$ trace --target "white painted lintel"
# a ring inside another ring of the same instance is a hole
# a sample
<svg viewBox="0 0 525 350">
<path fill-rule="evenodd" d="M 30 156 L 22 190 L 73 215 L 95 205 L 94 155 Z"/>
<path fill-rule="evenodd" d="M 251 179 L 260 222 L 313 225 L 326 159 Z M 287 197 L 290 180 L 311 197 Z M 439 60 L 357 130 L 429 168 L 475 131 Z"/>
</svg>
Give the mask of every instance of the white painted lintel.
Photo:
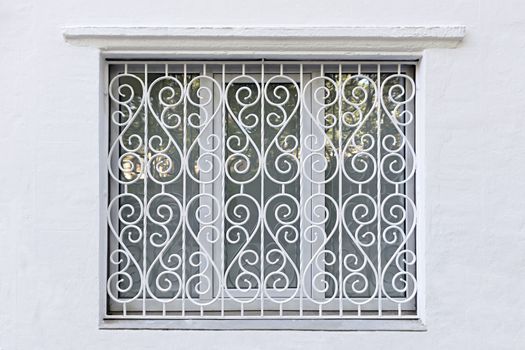
<svg viewBox="0 0 525 350">
<path fill-rule="evenodd" d="M 365 27 L 71 27 L 65 28 L 63 34 L 66 41 L 72 45 L 94 47 L 106 53 L 124 54 L 132 52 L 149 54 L 180 55 L 190 57 L 204 57 L 208 55 L 230 57 L 295 57 L 300 58 L 310 56 L 334 58 L 356 56 L 363 57 L 372 56 L 419 56 L 425 49 L 457 47 L 465 35 L 465 26 L 367 26 Z"/>
</svg>

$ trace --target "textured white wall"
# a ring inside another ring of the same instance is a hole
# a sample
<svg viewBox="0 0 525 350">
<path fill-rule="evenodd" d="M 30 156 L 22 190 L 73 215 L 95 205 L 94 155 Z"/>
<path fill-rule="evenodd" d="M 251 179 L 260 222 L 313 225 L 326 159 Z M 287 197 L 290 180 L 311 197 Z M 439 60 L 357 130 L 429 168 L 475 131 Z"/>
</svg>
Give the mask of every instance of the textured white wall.
<svg viewBox="0 0 525 350">
<path fill-rule="evenodd" d="M 284 349 L 525 349 L 525 85 L 523 79 L 525 72 L 525 2 L 518 0 L 365 1 L 351 0 L 254 1 L 244 0 L 78 1 L 15 0 L 0 4 L 0 149 L 2 153 L 0 169 L 0 349 L 10 349 Z M 434 24 L 466 24 L 467 37 L 458 49 L 428 51 L 426 91 L 427 205 L 429 225 L 426 250 L 428 332 L 265 332 L 129 331 L 98 330 L 98 63 L 97 50 L 69 46 L 62 40 L 61 27 L 69 25 L 224 25 L 275 26 L 298 25 L 429 25 Z"/>
</svg>

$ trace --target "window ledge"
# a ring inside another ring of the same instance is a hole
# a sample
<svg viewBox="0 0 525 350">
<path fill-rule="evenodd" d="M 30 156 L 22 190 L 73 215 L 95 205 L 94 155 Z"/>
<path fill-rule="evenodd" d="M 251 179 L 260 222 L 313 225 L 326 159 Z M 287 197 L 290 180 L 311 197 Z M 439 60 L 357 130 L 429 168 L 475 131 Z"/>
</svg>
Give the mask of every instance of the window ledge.
<svg viewBox="0 0 525 350">
<path fill-rule="evenodd" d="M 289 331 L 426 331 L 427 329 L 424 323 L 419 319 L 348 319 L 344 320 L 326 319 L 321 320 L 295 319 L 278 320 L 274 319 L 258 320 L 245 320 L 201 319 L 177 320 L 155 319 L 148 320 L 118 319 L 103 319 L 98 327 L 101 329 L 162 329 L 185 330 L 266 330 Z"/>
<path fill-rule="evenodd" d="M 190 57 L 203 56 L 250 57 L 259 56 L 265 58 L 283 58 L 287 57 L 300 58 L 314 55 L 319 58 L 325 57 L 336 58 L 363 57 L 396 57 L 400 56 L 418 58 L 423 50 L 438 48 L 456 48 L 465 36 L 466 26 L 371 26 L 361 27 L 350 27 L 71 27 L 65 28 L 63 34 L 65 41 L 73 45 L 94 47 L 107 52 L 120 52 L 141 51 L 142 56 L 150 51 L 158 57 L 159 53 Z"/>
</svg>

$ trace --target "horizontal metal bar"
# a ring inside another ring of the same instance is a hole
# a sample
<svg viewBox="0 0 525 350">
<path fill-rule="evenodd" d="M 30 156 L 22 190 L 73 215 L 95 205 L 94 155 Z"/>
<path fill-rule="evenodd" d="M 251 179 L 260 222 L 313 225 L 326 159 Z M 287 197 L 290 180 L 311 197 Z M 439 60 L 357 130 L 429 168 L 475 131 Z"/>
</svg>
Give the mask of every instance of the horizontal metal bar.
<svg viewBox="0 0 525 350">
<path fill-rule="evenodd" d="M 110 64 L 148 64 L 152 65 L 159 64 L 189 64 L 193 65 L 198 64 L 221 65 L 231 65 L 238 64 L 255 65 L 268 64 L 305 65 L 313 64 L 352 65 L 360 64 L 365 65 L 395 65 L 399 64 L 406 65 L 417 65 L 419 61 L 418 59 L 410 60 L 352 60 L 351 59 L 345 60 L 280 60 L 267 59 L 239 60 L 234 59 L 228 60 L 204 60 L 200 59 L 192 60 L 179 60 L 175 59 L 165 60 L 154 60 L 150 59 L 146 60 L 138 59 L 121 59 L 107 58 L 106 61 Z"/>
</svg>

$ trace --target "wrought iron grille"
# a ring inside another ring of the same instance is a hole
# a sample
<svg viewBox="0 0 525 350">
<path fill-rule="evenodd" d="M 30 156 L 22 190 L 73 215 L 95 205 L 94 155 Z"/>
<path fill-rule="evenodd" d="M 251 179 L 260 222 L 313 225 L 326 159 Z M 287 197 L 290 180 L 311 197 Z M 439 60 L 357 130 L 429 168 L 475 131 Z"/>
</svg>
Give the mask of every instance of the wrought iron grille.
<svg viewBox="0 0 525 350">
<path fill-rule="evenodd" d="M 107 318 L 309 318 L 400 318 L 416 316 L 416 248 L 415 165 L 414 65 L 404 63 L 350 62 L 177 61 L 161 62 L 108 62 L 107 172 L 108 176 L 106 299 Z"/>
</svg>

